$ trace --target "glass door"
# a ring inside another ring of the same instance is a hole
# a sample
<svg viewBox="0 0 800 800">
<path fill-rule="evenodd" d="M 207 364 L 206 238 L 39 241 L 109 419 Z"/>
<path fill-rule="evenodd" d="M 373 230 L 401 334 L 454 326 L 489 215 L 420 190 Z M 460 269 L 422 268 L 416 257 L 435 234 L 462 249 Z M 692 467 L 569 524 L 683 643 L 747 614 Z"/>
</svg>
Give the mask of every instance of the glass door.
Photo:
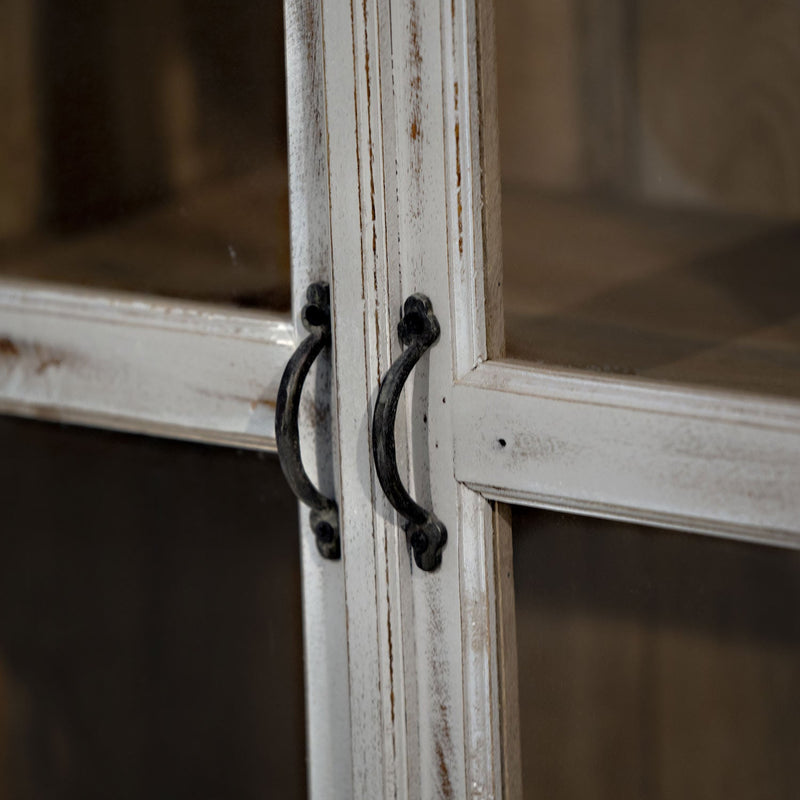
<svg viewBox="0 0 800 800">
<path fill-rule="evenodd" d="M 798 7 L 780 2 L 614 2 L 530 0 L 498 0 L 497 9 L 499 119 L 503 190 L 504 294 L 508 357 L 530 363 L 797 400 L 800 389 L 797 260 L 800 244 L 800 168 L 794 146 L 800 121 L 795 101 L 800 83 L 797 53 Z"/>
<path fill-rule="evenodd" d="M 307 780 L 304 711 L 301 576 L 297 507 L 273 454 L 5 418 L 0 420 L 2 442 L 3 528 L 0 538 L 0 795 L 4 798 L 144 798 L 156 796 L 219 798 L 305 797 Z"/>
<path fill-rule="evenodd" d="M 504 410 L 480 420 L 488 425 L 461 476 L 495 494 L 540 507 L 513 511 L 522 768 L 525 796 L 584 797 L 606 793 L 641 797 L 792 796 L 788 753 L 797 748 L 799 729 L 784 712 L 799 702 L 790 679 L 798 665 L 797 629 L 789 609 L 796 605 L 798 526 L 792 486 L 798 475 L 798 203 L 797 161 L 791 146 L 799 120 L 792 99 L 800 86 L 796 55 L 797 9 L 780 3 L 549 2 L 497 2 L 497 85 L 502 192 L 503 290 L 507 366 L 496 365 L 490 378 L 516 387 Z M 665 531 L 663 527 L 770 544 L 770 548 Z M 478 451 L 495 463 L 479 478 Z M 574 516 L 574 512 L 604 515 L 614 521 Z"/>
<path fill-rule="evenodd" d="M 121 605 L 117 640 L 110 620 L 90 612 L 75 641 L 65 634 L 63 668 L 83 673 L 31 689 L 36 704 L 52 689 L 53 702 L 79 704 L 46 718 L 35 734 L 56 739 L 31 744 L 12 779 L 24 788 L 37 758 L 46 759 L 40 778 L 86 797 L 83 766 L 109 752 L 131 778 L 128 796 L 144 796 L 159 776 L 178 793 L 187 789 L 243 796 L 275 792 L 352 795 L 344 599 L 341 563 L 321 558 L 304 508 L 298 527 L 285 516 L 288 489 L 274 457 L 277 392 L 285 365 L 306 332 L 299 319 L 309 284 L 330 279 L 330 258 L 311 247 L 328 229 L 327 171 L 320 167 L 322 124 L 318 72 L 306 41 L 318 23 L 312 4 L 255 2 L 126 4 L 112 1 L 69 5 L 12 2 L 3 8 L 0 44 L 5 65 L 0 81 L 6 124 L 0 143 L 0 409 L 5 414 L 190 441 L 183 445 L 9 421 L 4 439 L 48 467 L 41 479 L 22 475 L 9 495 L 18 532 L 28 519 L 42 545 L 12 553 L 32 569 L 32 599 L 18 582 L 9 586 L 5 647 L 35 650 L 43 644 L 12 627 L 35 617 L 50 625 L 51 610 L 25 606 L 42 601 L 39 571 L 45 564 L 64 593 L 62 620 L 102 600 L 103 581 L 131 581 Z M 335 497 L 335 419 L 330 400 L 330 348 L 309 374 L 300 402 L 299 437 L 305 469 L 323 493 Z M 144 533 L 162 531 L 164 542 L 140 541 L 127 527 L 107 547 L 155 549 L 130 568 L 107 553 L 102 536 L 118 512 L 140 520 Z M 92 636 L 111 659 L 121 649 L 150 663 L 109 666 L 108 685 L 90 694 Z M 56 463 L 74 478 L 75 496 L 53 495 L 51 513 L 38 518 L 26 499 L 57 484 Z M 74 540 L 86 559 L 81 567 L 110 574 L 85 586 L 64 573 L 78 556 L 55 562 Z M 110 721 L 136 752 L 119 752 L 90 728 L 99 719 Z M 127 463 L 146 451 L 114 489 L 100 477 L 105 459 Z M 25 692 L 25 664 L 3 669 L 12 707 Z M 93 493 L 111 492 L 104 514 L 87 506 Z M 123 709 L 133 708 L 136 731 L 121 730 Z M 112 706 L 114 682 L 123 680 L 118 707 Z M 96 785 L 118 786 L 108 771 Z M 191 658 L 194 645 L 208 657 L 202 663 Z M 28 724 L 25 715 L 9 723 L 15 731 Z M 298 680 L 305 683 L 304 703 L 297 700 Z M 302 608 L 302 660 L 297 649 Z M 305 710 L 305 738 L 298 726 Z M 215 629 L 220 649 L 211 652 Z"/>
<path fill-rule="evenodd" d="M 552 791 L 579 797 L 596 777 L 613 791 L 714 794 L 735 773 L 742 787 L 769 786 L 781 796 L 792 783 L 785 756 L 794 748 L 798 729 L 782 713 L 798 699 L 784 677 L 797 667 L 796 627 L 781 607 L 795 602 L 800 425 L 792 328 L 797 311 L 793 259 L 796 210 L 792 142 L 795 21 L 785 4 L 564 3 L 467 0 L 425 3 L 374 0 L 359 6 L 329 0 L 322 6 L 336 376 L 345 553 L 344 574 L 351 660 L 350 687 L 355 792 L 368 797 L 517 797 Z M 414 557 L 414 520 L 392 507 L 375 475 L 359 466 L 357 455 L 386 439 L 379 389 L 414 341 L 405 301 L 423 305 L 426 296 L 439 333 L 408 376 L 393 429 L 399 479 L 416 501 L 448 530 L 439 567 L 429 572 Z M 574 744 L 568 765 L 539 751 L 551 730 L 556 742 Z M 562 594 L 532 612 L 529 597 L 560 581 Z M 534 670 L 552 669 L 553 693 L 537 693 Z M 598 600 L 610 609 L 580 607 L 584 577 Z M 739 712 L 747 732 L 735 742 L 727 729 Z M 752 745 L 729 775 L 723 767 L 746 741 Z M 528 558 L 525 526 L 543 550 Z M 704 762 L 687 745 L 702 739 L 709 748 Z M 658 673 L 660 659 L 675 666 L 670 675 Z M 633 597 L 616 596 L 616 576 Z M 623 749 L 641 735 L 635 754 Z M 570 737 L 576 719 L 586 727 Z"/>
<path fill-rule="evenodd" d="M 124 428 L 250 445 L 272 435 L 272 406 L 279 376 L 293 344 L 290 247 L 284 30 L 282 8 L 244 0 L 219 8 L 213 4 L 151 3 L 133 5 L 112 1 L 63 5 L 11 2 L 4 7 L 2 98 L 7 125 L 0 139 L 0 386 L 5 410 Z M 194 347 L 205 336 L 205 350 Z"/>
</svg>

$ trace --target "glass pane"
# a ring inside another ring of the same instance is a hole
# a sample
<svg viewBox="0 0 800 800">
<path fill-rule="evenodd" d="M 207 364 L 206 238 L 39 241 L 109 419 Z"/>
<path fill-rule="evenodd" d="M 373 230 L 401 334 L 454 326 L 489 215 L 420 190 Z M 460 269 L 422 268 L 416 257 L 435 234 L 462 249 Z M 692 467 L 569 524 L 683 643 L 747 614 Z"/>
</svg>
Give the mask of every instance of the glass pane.
<svg viewBox="0 0 800 800">
<path fill-rule="evenodd" d="M 0 796 L 5 800 L 115 798 L 305 798 L 304 710 L 297 507 L 274 456 L 0 418 L 2 509 L 0 540 Z"/>
<path fill-rule="evenodd" d="M 506 319 L 508 356 L 553 365 L 800 397 L 800 103 L 800 4 L 773 0 L 497 0 Z"/>
<path fill-rule="evenodd" d="M 514 559 L 520 687 L 522 761 L 525 796 L 564 800 L 595 798 L 666 800 L 755 800 L 791 800 L 797 797 L 797 756 L 800 746 L 800 558 L 797 552 L 537 510 L 514 509 Z"/>
<path fill-rule="evenodd" d="M 240 0 L 222 4 L 213 2 L 94 0 L 48 3 L 9 0 L 0 7 L 0 89 L 5 117 L 0 136 L 0 274 L 4 275 L 284 310 L 289 307 L 289 268 L 282 4 Z"/>
</svg>

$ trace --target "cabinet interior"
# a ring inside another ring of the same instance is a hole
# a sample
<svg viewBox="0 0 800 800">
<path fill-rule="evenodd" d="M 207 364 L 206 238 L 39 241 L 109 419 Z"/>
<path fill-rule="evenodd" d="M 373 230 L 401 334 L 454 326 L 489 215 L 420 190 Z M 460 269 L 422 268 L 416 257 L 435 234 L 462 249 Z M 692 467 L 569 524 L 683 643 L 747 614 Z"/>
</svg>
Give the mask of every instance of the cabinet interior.
<svg viewBox="0 0 800 800">
<path fill-rule="evenodd" d="M 0 435 L 6 456 L 0 465 L 5 502 L 0 548 L 0 795 L 4 800 L 167 797 L 218 798 L 307 798 L 304 714 L 301 579 L 296 500 L 285 483 L 276 455 L 0 417 Z"/>
<path fill-rule="evenodd" d="M 6 122 L 0 135 L 0 273 L 7 276 L 283 310 L 289 307 L 290 289 L 282 6 L 239 0 L 223 5 L 207 2 L 187 5 L 175 0 L 133 5 L 117 0 L 101 4 L 80 0 L 67 6 L 33 4 L 14 0 L 0 11 L 0 49 L 9 68 L 0 71 L 0 90 Z"/>
<path fill-rule="evenodd" d="M 800 151 L 800 7 L 777 0 L 724 2 L 720 0 L 497 0 L 498 69 L 503 206 L 504 288 L 508 356 L 529 361 L 795 397 L 800 396 Z"/>
<path fill-rule="evenodd" d="M 796 754 L 800 745 L 800 687 L 796 678 L 800 664 L 800 552 L 532 509 L 515 508 L 513 517 L 522 766 L 525 796 L 542 795 L 560 800 L 583 800 L 587 797 L 644 798 L 793 798 L 796 794 Z"/>
</svg>

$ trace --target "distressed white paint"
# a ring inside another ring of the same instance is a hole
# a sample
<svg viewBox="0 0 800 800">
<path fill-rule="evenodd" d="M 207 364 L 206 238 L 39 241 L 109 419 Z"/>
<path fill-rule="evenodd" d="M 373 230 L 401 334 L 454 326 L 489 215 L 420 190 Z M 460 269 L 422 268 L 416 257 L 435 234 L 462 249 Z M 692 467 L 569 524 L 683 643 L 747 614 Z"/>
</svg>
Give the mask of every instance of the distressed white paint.
<svg viewBox="0 0 800 800">
<path fill-rule="evenodd" d="M 456 433 L 456 472 L 458 479 L 490 497 L 513 502 L 623 519 L 735 538 L 800 547 L 800 405 L 756 396 L 680 387 L 627 378 L 609 378 L 562 370 L 537 369 L 514 362 L 489 362 L 465 376 L 455 389 L 453 410 Z"/>
<path fill-rule="evenodd" d="M 452 327 L 450 383 L 502 349 L 501 251 L 498 143 L 495 98 L 493 3 L 478 1 L 441 5 L 444 137 L 446 165 L 444 181 L 448 215 L 449 295 Z M 457 484 L 457 505 L 460 529 L 459 563 L 462 645 L 461 652 L 466 786 L 470 797 L 520 797 L 519 740 L 503 736 L 516 726 L 501 727 L 502 716 L 516 717 L 518 708 L 500 710 L 501 696 L 516 701 L 516 661 L 503 660 L 501 642 L 515 640 L 513 614 L 500 615 L 498 607 L 498 565 L 494 562 L 500 551 L 510 553 L 510 527 L 501 525 L 482 496 L 462 484 Z M 444 478 L 448 486 L 453 466 L 450 460 Z M 425 276 L 426 283 L 437 273 L 429 268 Z M 456 447 L 456 430 L 452 430 L 452 447 Z M 448 386 L 451 408 L 455 398 Z"/>
<path fill-rule="evenodd" d="M 332 272 L 335 352 L 332 428 L 344 538 L 344 566 L 319 560 L 305 524 L 302 531 L 310 788 L 316 797 L 492 797 L 500 794 L 497 682 L 491 513 L 485 499 L 456 483 L 453 468 L 453 430 L 448 406 L 454 378 L 487 356 L 482 273 L 484 253 L 484 186 L 477 67 L 477 12 L 467 4 L 329 0 L 320 5 L 309 0 L 287 0 L 287 64 L 295 321 L 306 283 Z M 151 351 L 191 365 L 219 357 L 207 330 L 172 328 L 169 307 L 182 319 L 189 306 L 165 303 L 160 317 L 169 321 L 133 335 L 128 317 L 137 310 L 112 297 L 109 308 L 94 307 L 94 318 L 49 326 L 50 311 L 33 310 L 22 333 L 53 343 L 60 336 L 76 336 L 97 369 L 93 384 L 59 384 L 51 402 L 61 416 L 87 413 L 102 423 L 118 416 L 131 428 L 180 433 L 191 429 L 186 418 L 173 419 L 174 386 L 153 380 L 152 405 L 136 409 L 140 423 L 130 424 L 126 396 L 149 385 L 142 377 Z M 451 533 L 442 568 L 431 576 L 414 570 L 403 535 L 371 472 L 368 425 L 378 381 L 400 349 L 394 331 L 403 298 L 415 289 L 430 294 L 442 325 L 442 341 L 420 365 L 408 393 L 407 419 L 398 422 L 410 456 L 400 448 L 413 492 L 442 516 Z M 301 432 L 308 469 L 327 491 L 333 488 L 324 419 L 327 407 L 324 368 L 308 385 L 309 404 Z M 136 362 L 123 381 L 107 363 L 115 358 Z M 212 393 L 231 376 L 224 373 L 211 376 Z M 289 352 L 285 349 L 272 375 L 275 386 Z M 57 306 L 74 295 L 66 289 L 53 294 Z M 231 358 L 235 368 L 243 346 L 238 341 Z M 144 300 L 148 315 L 160 304 Z"/>
<path fill-rule="evenodd" d="M 315 0 L 285 0 L 285 10 L 292 279 L 293 306 L 297 340 L 306 335 L 299 321 L 307 286 L 314 281 L 330 280 L 331 255 L 325 125 L 322 25 L 319 3 Z M 353 796 L 346 626 L 343 562 L 326 561 L 319 556 L 308 521 L 308 509 L 300 505 L 306 703 L 307 783 L 310 797 L 348 800 Z M 330 357 L 327 352 L 312 369 L 305 386 L 300 421 L 301 447 L 306 471 L 327 496 L 339 497 L 335 479 L 336 419 L 331 407 Z"/>
<path fill-rule="evenodd" d="M 154 434 L 265 449 L 274 449 L 274 403 L 283 367 L 294 346 L 294 333 L 288 320 L 281 315 L 251 313 L 197 304 L 4 280 L 0 284 L 0 410 L 11 413 Z"/>
<path fill-rule="evenodd" d="M 343 529 L 353 748 L 353 790 L 356 797 L 496 797 L 501 793 L 492 525 L 489 503 L 454 480 L 451 408 L 453 379 L 486 355 L 482 277 L 483 239 L 480 127 L 476 109 L 475 10 L 461 3 L 325 0 L 323 10 L 334 309 L 335 393 L 339 431 L 339 465 Z M 395 333 L 403 298 L 416 290 L 429 294 L 442 327 L 442 339 L 416 368 L 397 427 L 401 468 L 419 502 L 431 505 L 449 529 L 442 567 L 434 574 L 421 573 L 412 563 L 405 538 L 369 467 L 371 413 L 379 380 L 400 350 Z"/>
<path fill-rule="evenodd" d="M 362 10 L 374 14 L 366 21 L 359 7 L 358 29 L 350 17 L 356 13 L 349 0 L 322 4 L 325 35 L 325 80 L 333 268 L 332 281 L 334 316 L 335 392 L 339 438 L 338 466 L 345 580 L 352 740 L 353 797 L 376 798 L 403 796 L 406 782 L 404 679 L 404 642 L 400 632 L 399 571 L 395 537 L 371 469 L 368 436 L 369 413 L 380 368 L 388 366 L 389 319 L 382 306 L 387 295 L 386 276 L 378 273 L 369 255 L 386 247 L 387 234 L 367 221 L 374 201 L 376 217 L 388 187 L 373 159 L 381 156 L 379 110 L 369 108 L 366 96 L 379 97 L 380 67 L 374 58 L 368 75 L 364 41 L 383 34 L 370 3 Z"/>
</svg>

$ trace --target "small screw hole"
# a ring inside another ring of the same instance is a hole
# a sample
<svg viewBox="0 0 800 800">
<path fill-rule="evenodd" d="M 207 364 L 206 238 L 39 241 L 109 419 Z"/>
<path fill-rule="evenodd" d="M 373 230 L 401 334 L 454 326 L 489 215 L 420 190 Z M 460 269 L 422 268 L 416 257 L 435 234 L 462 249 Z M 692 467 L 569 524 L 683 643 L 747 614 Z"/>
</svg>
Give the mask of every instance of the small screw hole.
<svg viewBox="0 0 800 800">
<path fill-rule="evenodd" d="M 506 446 L 507 443 L 505 439 L 501 438 L 497 440 L 501 448 L 507 447 Z"/>
</svg>

